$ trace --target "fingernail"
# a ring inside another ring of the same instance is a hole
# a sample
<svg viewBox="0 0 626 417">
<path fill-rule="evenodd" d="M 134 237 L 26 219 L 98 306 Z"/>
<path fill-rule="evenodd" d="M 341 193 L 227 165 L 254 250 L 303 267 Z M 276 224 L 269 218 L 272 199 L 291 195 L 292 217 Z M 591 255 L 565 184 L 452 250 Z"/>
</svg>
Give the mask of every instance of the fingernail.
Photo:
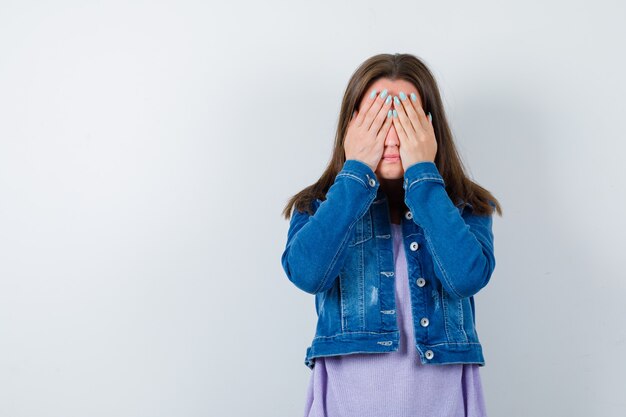
<svg viewBox="0 0 626 417">
<path fill-rule="evenodd" d="M 370 98 L 374 98 L 376 96 L 377 90 L 373 90 L 370 95 Z"/>
<path fill-rule="evenodd" d="M 405 93 L 401 91 L 399 94 L 401 100 L 404 101 L 408 98 L 407 97 Z"/>
<path fill-rule="evenodd" d="M 388 111 L 387 118 L 393 117 L 392 116 L 393 113 L 391 109 Z"/>
<path fill-rule="evenodd" d="M 431 123 L 432 123 L 432 117 L 430 112 L 429 111 L 428 116 Z"/>
<path fill-rule="evenodd" d="M 394 108 L 393 113 L 393 117 L 397 118 L 398 116 L 398 114 L 396 110 Z"/>
<path fill-rule="evenodd" d="M 417 99 L 417 97 L 415 93 L 411 93 L 411 100 L 415 102 Z"/>
<path fill-rule="evenodd" d="M 388 91 L 389 90 L 385 89 L 381 92 L 380 97 L 383 98 L 387 97 Z"/>
<path fill-rule="evenodd" d="M 393 99 L 395 104 L 398 105 L 400 104 L 400 102 L 397 96 L 394 96 Z"/>
<path fill-rule="evenodd" d="M 389 105 L 391 101 L 391 96 L 388 96 L 386 100 L 385 101 L 385 105 Z"/>
</svg>

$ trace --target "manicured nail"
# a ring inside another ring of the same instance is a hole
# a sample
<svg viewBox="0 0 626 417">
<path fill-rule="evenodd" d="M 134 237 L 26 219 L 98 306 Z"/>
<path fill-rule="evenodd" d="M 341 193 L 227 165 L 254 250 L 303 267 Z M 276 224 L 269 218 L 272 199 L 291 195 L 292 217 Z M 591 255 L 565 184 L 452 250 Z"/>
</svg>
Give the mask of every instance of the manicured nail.
<svg viewBox="0 0 626 417">
<path fill-rule="evenodd" d="M 391 101 L 391 96 L 388 96 L 386 100 L 385 101 L 385 105 L 389 105 Z"/>
<path fill-rule="evenodd" d="M 388 118 L 392 117 L 393 112 L 392 112 L 391 108 L 388 112 L 387 116 Z"/>
<path fill-rule="evenodd" d="M 387 98 L 388 91 L 389 90 L 385 89 L 381 92 L 380 97 L 384 99 L 386 96 Z"/>
<path fill-rule="evenodd" d="M 430 112 L 429 111 L 428 116 L 431 123 L 432 123 L 432 117 Z"/>
<path fill-rule="evenodd" d="M 370 95 L 370 98 L 374 98 L 376 96 L 377 90 L 373 90 Z"/>
<path fill-rule="evenodd" d="M 417 99 L 417 97 L 415 93 L 411 93 L 411 100 L 415 102 Z"/>
<path fill-rule="evenodd" d="M 401 100 L 404 101 L 408 98 L 407 97 L 405 93 L 401 91 L 399 94 Z"/>
<path fill-rule="evenodd" d="M 400 104 L 400 102 L 397 96 L 394 96 L 393 99 L 395 104 L 398 105 Z"/>
<path fill-rule="evenodd" d="M 393 117 L 397 118 L 398 116 L 398 114 L 396 110 L 394 108 L 393 111 Z"/>
</svg>

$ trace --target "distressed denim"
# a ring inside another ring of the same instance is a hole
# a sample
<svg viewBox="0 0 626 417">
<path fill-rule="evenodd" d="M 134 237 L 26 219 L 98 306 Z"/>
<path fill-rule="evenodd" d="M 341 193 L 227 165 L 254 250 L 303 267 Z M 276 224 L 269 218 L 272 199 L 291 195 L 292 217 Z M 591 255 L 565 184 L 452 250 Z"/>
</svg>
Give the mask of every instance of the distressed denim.
<svg viewBox="0 0 626 417">
<path fill-rule="evenodd" d="M 288 279 L 299 289 L 314 295 L 318 319 L 314 337 L 306 352 L 304 364 L 313 369 L 316 357 L 363 353 L 380 353 L 398 350 L 399 332 L 396 318 L 393 246 L 388 201 L 373 170 L 360 160 L 347 159 L 323 201 L 318 198 L 313 205 L 314 215 L 294 209 L 281 262 Z M 402 217 L 403 246 L 407 260 L 415 343 L 422 364 L 485 363 L 475 324 L 474 295 L 488 283 L 495 267 L 492 225 L 492 215 L 475 215 L 470 204 L 454 204 L 446 193 L 444 181 L 433 161 L 424 161 L 409 166 L 404 173 L 404 200 L 408 209 Z"/>
</svg>

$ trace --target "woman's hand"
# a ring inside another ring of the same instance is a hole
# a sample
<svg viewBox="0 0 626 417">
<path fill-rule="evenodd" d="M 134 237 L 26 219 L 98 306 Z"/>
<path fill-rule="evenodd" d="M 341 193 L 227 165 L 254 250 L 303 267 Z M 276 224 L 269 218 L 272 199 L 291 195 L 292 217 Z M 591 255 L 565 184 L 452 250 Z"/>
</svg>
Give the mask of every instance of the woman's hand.
<svg viewBox="0 0 626 417">
<path fill-rule="evenodd" d="M 435 157 L 437 150 L 437 144 L 430 114 L 427 116 L 421 106 L 417 103 L 416 96 L 412 93 L 410 101 L 403 92 L 399 92 L 400 98 L 394 96 L 394 107 L 397 112 L 397 117 L 393 117 L 393 124 L 400 140 L 399 152 L 404 171 L 405 171 L 413 164 L 426 161 L 434 162 Z"/>
<path fill-rule="evenodd" d="M 347 128 L 344 144 L 344 149 L 346 160 L 351 159 L 355 159 L 365 163 L 374 171 L 378 165 L 383 154 L 385 138 L 391 126 L 393 117 L 388 117 L 388 112 L 391 106 L 391 96 L 387 94 L 387 89 L 384 89 L 379 96 L 374 89 L 362 103 L 361 108 L 357 111 L 355 110 Z"/>
</svg>

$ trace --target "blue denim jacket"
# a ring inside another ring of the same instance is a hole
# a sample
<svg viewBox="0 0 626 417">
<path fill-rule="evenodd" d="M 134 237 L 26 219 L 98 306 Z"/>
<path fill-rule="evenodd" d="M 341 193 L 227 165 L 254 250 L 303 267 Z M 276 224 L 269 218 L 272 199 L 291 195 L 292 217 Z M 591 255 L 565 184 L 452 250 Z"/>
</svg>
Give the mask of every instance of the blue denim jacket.
<svg viewBox="0 0 626 417">
<path fill-rule="evenodd" d="M 315 296 L 317 325 L 313 341 L 306 351 L 305 365 L 313 369 L 316 357 L 362 353 L 377 353 L 397 351 L 400 333 L 396 317 L 393 246 L 388 202 L 372 169 L 360 160 L 346 160 L 324 200 L 317 199 L 313 207 L 314 215 L 294 209 L 281 262 L 288 278 L 296 287 Z M 474 363 L 484 366 L 484 359 L 475 324 L 474 295 L 488 283 L 495 267 L 492 227 L 492 215 L 473 215 L 471 205 L 454 204 L 445 191 L 443 178 L 433 162 L 425 161 L 410 165 L 404 174 L 405 203 L 408 208 L 402 219 L 403 244 L 407 261 L 415 343 L 422 364 Z"/>
</svg>

